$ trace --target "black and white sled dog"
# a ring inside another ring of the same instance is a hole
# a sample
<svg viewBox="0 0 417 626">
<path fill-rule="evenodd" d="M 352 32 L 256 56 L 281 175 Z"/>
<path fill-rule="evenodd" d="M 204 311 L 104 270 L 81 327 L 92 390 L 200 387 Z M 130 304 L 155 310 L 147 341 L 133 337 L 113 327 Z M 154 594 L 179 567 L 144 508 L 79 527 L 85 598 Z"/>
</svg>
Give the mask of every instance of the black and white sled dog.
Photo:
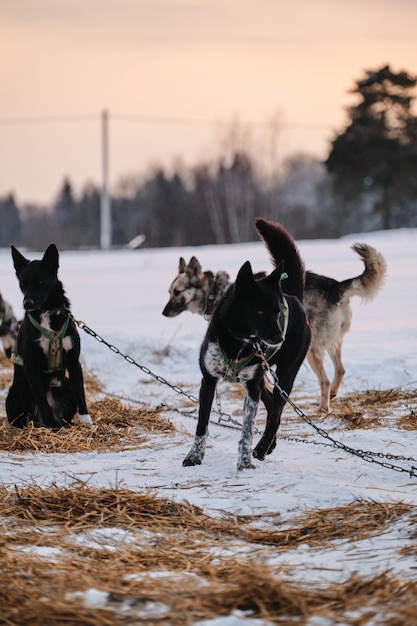
<svg viewBox="0 0 417 626">
<path fill-rule="evenodd" d="M 200 364 L 202 379 L 199 397 L 199 413 L 195 439 L 192 447 L 182 464 L 188 466 L 201 464 L 205 453 L 209 418 L 217 382 L 221 379 L 241 383 L 245 392 L 242 431 L 238 449 L 238 470 L 252 468 L 252 443 L 254 426 L 260 394 L 267 409 L 267 419 L 265 431 L 253 451 L 253 456 L 261 460 L 274 449 L 281 415 L 285 402 L 277 388 L 269 389 L 265 381 L 265 371 L 271 367 L 277 369 L 281 386 L 288 395 L 291 391 L 294 380 L 307 352 L 310 340 L 310 329 L 302 303 L 304 288 L 304 267 L 293 239 L 281 225 L 258 218 L 255 224 L 270 248 L 275 268 L 272 273 L 262 278 L 255 279 L 249 260 L 245 262 L 240 269 L 236 279 L 214 310 L 200 352 Z M 285 294 L 281 287 L 281 279 L 284 272 L 289 275 L 285 282 Z"/>
<path fill-rule="evenodd" d="M 372 246 L 362 243 L 356 243 L 351 247 L 361 258 L 365 267 L 361 275 L 340 282 L 328 277 L 307 271 L 305 281 L 304 305 L 311 328 L 311 343 L 306 357 L 318 379 L 321 393 L 319 411 L 330 412 L 330 399 L 336 397 L 342 383 L 345 371 L 342 359 L 342 348 L 344 337 L 350 328 L 352 317 L 350 298 L 356 295 L 366 301 L 375 297 L 384 283 L 386 272 L 386 264 L 382 255 Z M 198 259 L 193 255 L 188 264 L 180 257 L 178 273 L 169 288 L 170 297 L 163 311 L 163 316 L 174 317 L 185 311 L 196 313 L 210 319 L 214 309 L 231 284 L 229 275 L 224 271 L 217 272 L 203 271 Z M 330 356 L 334 369 L 333 379 L 331 383 L 324 368 L 324 359 L 326 352 Z"/>
<path fill-rule="evenodd" d="M 80 350 L 80 339 L 69 309 L 70 305 L 61 282 L 58 278 L 59 254 L 55 244 L 50 244 L 41 260 L 28 261 L 14 246 L 11 247 L 14 266 L 21 290 L 23 294 L 24 318 L 21 324 L 12 358 L 14 365 L 14 377 L 6 401 L 6 409 L 8 420 L 13 426 L 22 428 L 30 421 L 37 425 L 56 429 L 69 424 L 77 412 L 81 423 L 91 425 L 91 419 L 87 411 L 82 370 L 79 360 Z"/>
<path fill-rule="evenodd" d="M 2 343 L 5 355 L 9 358 L 11 357 L 12 348 L 16 340 L 18 331 L 19 323 L 15 316 L 11 305 L 3 299 L 2 295 L 0 293 L 0 340 Z"/>
</svg>

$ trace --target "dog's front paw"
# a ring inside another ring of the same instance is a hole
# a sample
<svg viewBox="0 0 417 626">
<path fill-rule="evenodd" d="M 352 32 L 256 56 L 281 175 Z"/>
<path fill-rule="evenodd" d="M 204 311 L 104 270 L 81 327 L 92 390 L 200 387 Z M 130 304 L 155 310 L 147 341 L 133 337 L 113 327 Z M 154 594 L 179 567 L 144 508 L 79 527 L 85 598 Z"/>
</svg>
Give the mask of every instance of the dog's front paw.
<svg viewBox="0 0 417 626">
<path fill-rule="evenodd" d="M 255 465 L 249 460 L 245 459 L 246 460 L 240 460 L 237 465 L 237 471 L 241 471 L 251 469 L 256 469 Z"/>
<path fill-rule="evenodd" d="M 205 435 L 195 437 L 193 445 L 190 451 L 183 461 L 183 466 L 191 466 L 200 465 L 204 457 L 207 437 L 209 435 L 205 434 Z"/>
<path fill-rule="evenodd" d="M 265 442 L 261 437 L 261 439 L 256 446 L 253 451 L 253 454 L 254 458 L 259 459 L 257 460 L 263 461 L 265 457 L 265 456 L 268 452 L 268 448 L 265 443 Z"/>
<path fill-rule="evenodd" d="M 183 461 L 182 465 L 185 467 L 199 465 L 201 465 L 202 459 L 197 457 L 198 456 L 190 454 L 187 455 Z"/>
<path fill-rule="evenodd" d="M 318 412 L 323 414 L 327 414 L 331 412 L 330 403 L 322 402 L 321 402 L 319 406 Z"/>
<path fill-rule="evenodd" d="M 265 457 L 265 453 L 263 453 L 258 449 L 258 445 L 253 451 L 253 456 L 258 460 L 263 461 Z"/>
<path fill-rule="evenodd" d="M 83 425 L 85 425 L 91 428 L 93 427 L 93 423 L 89 414 L 79 414 L 79 423 Z"/>
<path fill-rule="evenodd" d="M 268 444 L 263 437 L 262 437 L 256 446 L 253 451 L 253 456 L 259 460 L 264 460 L 266 455 L 268 455 L 272 453 L 276 446 L 276 436 L 272 441 L 272 442 Z"/>
</svg>

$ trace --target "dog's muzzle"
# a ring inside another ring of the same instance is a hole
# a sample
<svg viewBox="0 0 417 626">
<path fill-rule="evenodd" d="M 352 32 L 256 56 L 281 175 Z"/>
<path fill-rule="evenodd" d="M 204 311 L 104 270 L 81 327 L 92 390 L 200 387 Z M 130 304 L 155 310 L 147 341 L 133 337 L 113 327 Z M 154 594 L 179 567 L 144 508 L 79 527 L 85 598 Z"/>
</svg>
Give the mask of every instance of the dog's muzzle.
<svg viewBox="0 0 417 626">
<path fill-rule="evenodd" d="M 174 317 L 178 315 L 186 310 L 185 302 L 183 298 L 180 302 L 175 302 L 169 301 L 164 308 L 161 314 L 167 317 Z"/>
<path fill-rule="evenodd" d="M 31 311 L 35 310 L 35 302 L 33 299 L 29 299 L 25 298 L 23 302 L 23 304 L 25 311 Z"/>
</svg>

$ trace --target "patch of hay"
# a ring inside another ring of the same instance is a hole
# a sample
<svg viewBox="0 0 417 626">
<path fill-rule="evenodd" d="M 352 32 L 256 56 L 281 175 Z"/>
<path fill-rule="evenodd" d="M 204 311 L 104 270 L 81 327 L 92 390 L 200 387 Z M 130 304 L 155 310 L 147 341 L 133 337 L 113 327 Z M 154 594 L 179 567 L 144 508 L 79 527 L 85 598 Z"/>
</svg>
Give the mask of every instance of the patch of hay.
<svg viewBox="0 0 417 626">
<path fill-rule="evenodd" d="M 90 413 L 94 422 L 98 424 L 104 424 L 124 427 L 128 426 L 131 428 L 137 427 L 148 433 L 159 432 L 174 432 L 174 426 L 162 416 L 162 407 L 151 409 L 134 407 L 125 405 L 116 399 L 107 397 L 103 399 L 90 404 Z"/>
<path fill-rule="evenodd" d="M 98 489 L 77 483 L 70 487 L 53 486 L 43 489 L 34 485 L 13 492 L 4 487 L 0 487 L 0 515 L 5 518 L 13 515 L 20 519 L 50 526 L 64 525 L 68 528 L 74 526 L 77 530 L 112 525 L 127 528 L 149 528 L 154 531 L 156 518 L 160 528 L 173 531 L 183 528 L 219 535 L 226 535 L 252 543 L 259 543 L 290 549 L 305 543 L 318 546 L 340 539 L 360 540 L 381 532 L 384 526 L 396 521 L 414 509 L 411 505 L 399 503 L 381 503 L 360 500 L 338 507 L 313 511 L 294 519 L 292 528 L 285 528 L 281 530 L 263 530 L 247 522 L 256 522 L 256 517 L 211 518 L 198 507 L 157 497 L 149 493 L 139 493 L 124 489 Z"/>
<path fill-rule="evenodd" d="M 265 558 L 279 551 L 273 533 L 263 532 L 255 539 L 256 529 L 247 529 L 243 519 L 212 519 L 196 507 L 122 489 L 96 489 L 79 484 L 75 487 L 60 488 L 55 485 L 45 489 L 34 486 L 12 491 L 0 487 L 0 518 L 3 522 L 0 549 L 3 582 L 0 586 L 1 623 L 12 624 L 54 625 L 58 624 L 102 626 L 136 624 L 190 625 L 200 620 L 229 615 L 239 609 L 252 617 L 278 624 L 304 623 L 307 618 L 326 617 L 334 623 L 359 626 L 382 612 L 386 624 L 414 625 L 417 583 L 401 581 L 389 573 L 371 578 L 351 577 L 345 582 L 322 587 L 302 586 L 286 581 L 265 564 Z M 350 532 L 356 539 L 370 523 L 373 529 L 399 517 L 410 509 L 404 505 L 395 511 L 392 505 L 358 502 L 345 507 L 313 512 L 298 520 L 300 536 L 310 543 L 328 531 L 331 539 L 340 539 Z M 84 594 L 93 589 L 101 594 L 102 606 L 88 606 Z M 237 541 L 243 548 L 248 540 L 244 558 L 227 556 Z M 267 554 L 249 548 L 254 539 L 263 540 L 269 545 Z M 299 545 L 299 540 L 288 529 L 279 531 L 287 536 L 287 544 Z M 116 534 L 114 529 L 124 529 L 125 539 Z"/>
<path fill-rule="evenodd" d="M 247 530 L 245 535 L 248 540 L 259 543 L 281 546 L 286 549 L 295 547 L 304 543 L 315 546 L 322 546 L 332 541 L 346 539 L 353 541 L 361 540 L 381 533 L 384 527 L 406 515 L 414 508 L 410 505 L 403 503 L 381 503 L 358 500 L 352 503 L 328 509 L 319 509 L 308 512 L 294 519 L 291 528 L 278 531 Z"/>
<path fill-rule="evenodd" d="M 154 409 L 138 408 L 127 406 L 112 398 L 105 398 L 88 404 L 93 423 L 93 428 L 77 424 L 56 431 L 46 428 L 36 428 L 30 425 L 22 429 L 11 427 L 5 419 L 1 428 L 0 450 L 11 452 L 69 453 L 95 451 L 118 451 L 136 448 L 144 443 L 148 435 L 155 432 L 166 433 L 171 432 L 175 429 L 170 422 L 163 418 L 161 409 Z"/>
<path fill-rule="evenodd" d="M 394 419 L 399 428 L 417 429 L 417 389 L 409 389 L 397 388 L 386 390 L 369 390 L 362 393 L 352 393 L 336 399 L 332 402 L 332 412 L 330 417 L 342 419 L 343 427 L 347 429 L 362 429 L 373 428 L 392 424 Z"/>
</svg>

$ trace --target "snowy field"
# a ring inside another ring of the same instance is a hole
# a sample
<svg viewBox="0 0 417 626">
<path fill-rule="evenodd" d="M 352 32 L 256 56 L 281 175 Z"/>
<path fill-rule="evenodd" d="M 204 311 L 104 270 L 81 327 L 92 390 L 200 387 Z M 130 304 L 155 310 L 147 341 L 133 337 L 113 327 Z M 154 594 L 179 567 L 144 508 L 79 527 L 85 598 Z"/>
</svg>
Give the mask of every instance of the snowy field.
<svg viewBox="0 0 417 626">
<path fill-rule="evenodd" d="M 83 368 L 100 380 L 106 392 L 149 407 L 164 406 L 164 414 L 176 426 L 176 434 L 154 436 L 155 446 L 115 453 L 39 454 L 1 453 L 1 484 L 10 488 L 15 485 L 68 485 L 78 477 L 92 486 L 111 487 L 120 484 L 134 491 L 151 490 L 162 497 L 197 505 L 210 514 L 265 515 L 276 512 L 284 521 L 308 510 L 339 506 L 360 499 L 417 506 L 417 477 L 371 463 L 334 447 L 320 445 L 322 438 L 289 407 L 285 408 L 277 448 L 264 462 L 255 461 L 256 469 L 236 473 L 238 430 L 219 424 L 213 415 L 205 459 L 200 467 L 182 467 L 182 461 L 191 445 L 196 423 L 187 399 L 81 331 Z M 260 241 L 251 244 L 193 248 L 63 252 L 60 258 L 60 276 L 71 302 L 73 315 L 110 343 L 156 375 L 197 397 L 200 378 L 197 353 L 207 324 L 202 318 L 186 312 L 176 318 L 164 318 L 161 312 L 168 298 L 168 287 L 176 273 L 180 254 L 187 260 L 196 254 L 204 269 L 227 270 L 233 278 L 244 261 L 250 260 L 255 272 L 272 268 L 265 247 Z M 350 247 L 355 242 L 366 242 L 377 248 L 385 257 L 389 273 L 384 287 L 374 301 L 363 305 L 358 298 L 352 298 L 353 324 L 344 342 L 343 359 L 347 373 L 339 396 L 364 393 L 369 390 L 417 389 L 417 229 L 355 235 L 336 240 L 298 241 L 307 268 L 340 280 L 360 274 L 364 266 Z M 309 550 L 305 546 L 284 555 L 291 566 L 290 579 L 302 583 L 341 582 L 358 571 L 363 577 L 391 570 L 406 579 L 417 579 L 415 557 L 398 556 L 398 550 L 407 539 L 406 529 L 399 523 L 380 535 L 348 546 L 342 542 L 331 550 Z M 340 420 L 317 415 L 318 382 L 306 363 L 299 372 L 292 397 L 312 420 L 331 433 L 332 437 L 352 448 L 408 458 L 389 462 L 407 469 L 417 465 L 417 432 L 398 428 L 394 418 L 375 428 L 344 430 Z M 0 291 L 12 304 L 18 316 L 22 314 L 21 298 L 9 250 L 0 250 Z M 231 415 L 234 422 L 240 420 L 241 401 L 229 392 L 230 386 L 223 382 L 219 387 L 221 409 Z M 215 624 L 256 623 L 235 616 Z M 404 414 L 411 409 L 400 405 L 395 411 Z M 41 256 L 27 252 L 29 259 Z M 308 443 L 290 437 L 304 438 Z"/>
</svg>

